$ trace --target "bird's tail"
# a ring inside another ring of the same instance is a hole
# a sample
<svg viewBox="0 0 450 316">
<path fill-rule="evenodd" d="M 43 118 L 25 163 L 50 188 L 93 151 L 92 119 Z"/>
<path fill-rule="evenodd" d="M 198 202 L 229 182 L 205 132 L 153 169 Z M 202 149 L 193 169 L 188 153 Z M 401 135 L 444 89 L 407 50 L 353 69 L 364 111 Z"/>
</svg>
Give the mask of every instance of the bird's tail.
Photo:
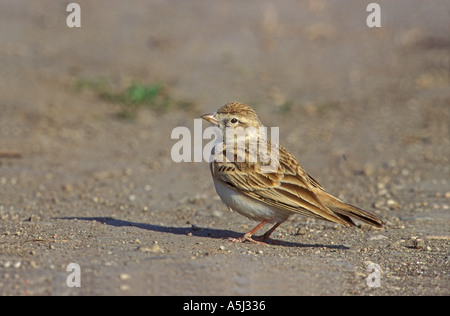
<svg viewBox="0 0 450 316">
<path fill-rule="evenodd" d="M 326 206 L 331 210 L 339 217 L 351 225 L 355 225 L 352 219 L 353 218 L 371 225 L 381 228 L 384 222 L 376 216 L 355 206 L 343 202 L 331 195 L 326 193 L 328 195 L 326 200 L 324 201 Z"/>
</svg>

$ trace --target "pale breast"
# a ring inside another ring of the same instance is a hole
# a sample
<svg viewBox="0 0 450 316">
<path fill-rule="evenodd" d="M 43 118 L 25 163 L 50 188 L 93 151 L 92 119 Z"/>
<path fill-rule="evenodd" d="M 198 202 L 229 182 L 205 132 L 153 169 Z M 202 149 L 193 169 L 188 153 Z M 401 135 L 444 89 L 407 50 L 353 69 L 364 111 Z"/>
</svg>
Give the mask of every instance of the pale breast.
<svg viewBox="0 0 450 316">
<path fill-rule="evenodd" d="M 264 203 L 249 197 L 231 188 L 221 181 L 217 180 L 213 177 L 215 188 L 223 203 L 224 203 L 234 211 L 255 221 L 261 221 L 269 219 L 273 219 L 272 222 L 284 222 L 291 214 L 290 212 L 283 210 L 276 209 Z"/>
</svg>

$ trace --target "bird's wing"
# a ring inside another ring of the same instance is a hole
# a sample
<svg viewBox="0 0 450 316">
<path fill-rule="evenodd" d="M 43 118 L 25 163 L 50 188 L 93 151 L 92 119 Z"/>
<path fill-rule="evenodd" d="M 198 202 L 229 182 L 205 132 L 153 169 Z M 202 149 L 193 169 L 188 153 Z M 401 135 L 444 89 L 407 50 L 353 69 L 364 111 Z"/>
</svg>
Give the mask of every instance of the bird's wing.
<svg viewBox="0 0 450 316">
<path fill-rule="evenodd" d="M 321 202 L 315 191 L 323 189 L 318 182 L 306 174 L 294 157 L 285 149 L 279 145 L 279 159 L 278 168 L 272 172 L 268 173 L 261 171 L 261 162 L 251 163 L 246 158 L 245 162 L 231 161 L 213 161 L 211 167 L 211 171 L 216 178 L 232 188 L 248 196 L 273 207 L 281 210 L 285 210 L 303 215 L 327 220 L 349 226 L 348 222 L 337 215 Z"/>
</svg>

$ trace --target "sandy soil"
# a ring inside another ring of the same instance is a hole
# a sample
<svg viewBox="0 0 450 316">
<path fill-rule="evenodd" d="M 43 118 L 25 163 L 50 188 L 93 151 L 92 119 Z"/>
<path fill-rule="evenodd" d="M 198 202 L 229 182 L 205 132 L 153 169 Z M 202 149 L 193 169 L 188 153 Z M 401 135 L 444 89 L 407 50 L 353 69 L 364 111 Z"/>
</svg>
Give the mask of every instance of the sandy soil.
<svg viewBox="0 0 450 316">
<path fill-rule="evenodd" d="M 244 5 L 237 1 L 80 1 L 82 28 L 66 27 L 66 1 L 1 1 L 0 13 L 0 295 L 329 295 L 449 295 L 450 225 L 450 44 L 449 35 L 450 9 L 449 1 L 380 1 L 382 28 L 367 28 L 364 1 L 246 1 Z M 254 106 L 266 126 L 280 126 L 280 140 L 328 191 L 379 216 L 387 223 L 382 230 L 365 226 L 349 229 L 295 215 L 274 233 L 271 245 L 233 244 L 224 238 L 238 236 L 256 224 L 227 210 L 215 194 L 207 162 L 173 163 L 171 131 L 178 126 L 186 126 L 193 132 L 194 119 L 236 99 Z M 160 81 L 166 85 L 166 94 L 179 103 L 189 102 L 190 107 L 157 111 L 142 107 L 131 121 L 117 118 L 122 105 L 100 96 L 93 82 L 103 82 L 115 91 L 121 91 L 134 82 L 151 85 Z M 68 264 L 77 263 L 81 270 L 81 287 L 67 287 Z M 371 286 L 368 268 L 373 263 L 381 268 L 378 287 Z M 80 83 L 88 83 L 88 88 L 76 89 Z"/>
</svg>

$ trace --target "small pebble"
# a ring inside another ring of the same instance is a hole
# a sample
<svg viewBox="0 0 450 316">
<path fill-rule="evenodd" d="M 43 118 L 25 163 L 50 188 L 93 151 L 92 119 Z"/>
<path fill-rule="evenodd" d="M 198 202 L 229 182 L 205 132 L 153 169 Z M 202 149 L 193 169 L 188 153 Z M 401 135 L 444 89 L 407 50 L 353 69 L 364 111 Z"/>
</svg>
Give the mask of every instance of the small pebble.
<svg viewBox="0 0 450 316">
<path fill-rule="evenodd" d="M 386 204 L 391 210 L 395 210 L 399 208 L 399 203 L 392 199 L 388 199 L 386 203 Z"/>
<path fill-rule="evenodd" d="M 143 246 L 142 246 L 137 249 L 141 252 L 148 253 L 160 253 L 164 252 L 159 245 L 156 244 L 151 247 Z"/>
<path fill-rule="evenodd" d="M 126 273 L 121 273 L 119 277 L 121 281 L 122 280 L 128 280 L 132 277 L 128 274 Z"/>
<path fill-rule="evenodd" d="M 424 240 L 418 238 L 413 241 L 413 245 L 415 249 L 424 249 L 426 248 Z"/>
<path fill-rule="evenodd" d="M 61 186 L 61 189 L 64 191 L 68 192 L 72 192 L 74 189 L 72 185 L 68 184 L 65 184 Z"/>
</svg>

